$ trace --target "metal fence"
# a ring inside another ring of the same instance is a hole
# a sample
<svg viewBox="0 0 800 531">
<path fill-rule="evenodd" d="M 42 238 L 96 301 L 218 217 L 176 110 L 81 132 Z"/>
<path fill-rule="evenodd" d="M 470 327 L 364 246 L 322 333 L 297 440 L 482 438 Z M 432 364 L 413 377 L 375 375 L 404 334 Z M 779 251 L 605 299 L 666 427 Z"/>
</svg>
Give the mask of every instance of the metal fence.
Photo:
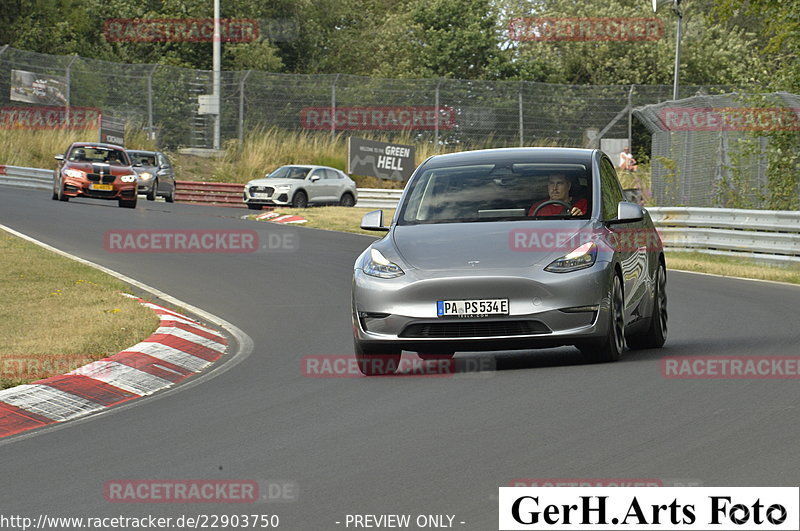
<svg viewBox="0 0 800 531">
<path fill-rule="evenodd" d="M 671 98 L 671 85 L 611 85 L 605 86 L 563 85 L 516 81 L 484 81 L 445 79 L 386 79 L 337 74 L 325 75 L 278 74 L 260 71 L 226 71 L 221 74 L 220 140 L 238 139 L 254 128 L 276 127 L 287 130 L 308 130 L 338 133 L 345 131 L 360 135 L 432 141 L 435 145 L 465 142 L 481 146 L 556 144 L 575 146 L 597 146 L 600 138 L 630 138 L 631 109 Z M 200 113 L 198 96 L 212 94 L 212 72 L 152 64 L 121 64 L 80 57 L 47 55 L 6 47 L 0 48 L 0 108 L 20 105 L 10 99 L 11 70 L 66 78 L 63 106 L 100 108 L 105 114 L 122 117 L 154 133 L 161 148 L 189 147 L 212 148 L 214 116 Z M 680 89 L 683 96 L 726 90 L 722 87 L 685 86 Z"/>
<path fill-rule="evenodd" d="M 768 94 L 733 94 L 698 96 L 636 108 L 633 112 L 652 134 L 651 170 L 652 192 L 658 205 L 702 207 L 768 208 L 776 202 L 775 193 L 794 195 L 781 198 L 781 208 L 799 208 L 800 184 L 795 174 L 793 190 L 785 190 L 786 182 L 792 188 L 790 174 L 800 169 L 770 168 L 769 155 L 786 159 L 791 153 L 781 155 L 777 147 L 771 152 L 770 142 L 774 135 L 800 136 L 800 96 L 787 93 Z M 775 179 L 776 173 L 784 180 L 778 184 Z"/>
</svg>

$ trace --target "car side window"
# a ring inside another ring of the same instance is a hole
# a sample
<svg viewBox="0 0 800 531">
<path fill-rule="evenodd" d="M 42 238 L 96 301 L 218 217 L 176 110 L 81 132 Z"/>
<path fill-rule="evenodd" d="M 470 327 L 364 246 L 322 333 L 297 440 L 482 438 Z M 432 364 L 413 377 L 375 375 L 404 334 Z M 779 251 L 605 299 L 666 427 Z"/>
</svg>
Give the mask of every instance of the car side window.
<svg viewBox="0 0 800 531">
<path fill-rule="evenodd" d="M 613 166 L 606 158 L 602 158 L 600 162 L 600 169 L 602 213 L 603 220 L 611 220 L 616 219 L 618 210 L 618 202 L 625 200 Z"/>
<path fill-rule="evenodd" d="M 341 179 L 341 175 L 337 172 L 333 170 L 327 169 L 325 171 L 327 180 L 328 179 Z"/>
<path fill-rule="evenodd" d="M 324 170 L 320 169 L 316 169 L 309 175 L 309 179 L 310 179 L 315 176 L 319 177 L 321 181 L 321 179 L 325 179 L 325 175 Z"/>
<path fill-rule="evenodd" d="M 160 167 L 168 168 L 172 167 L 167 157 L 161 154 L 158 154 L 158 163 Z"/>
</svg>

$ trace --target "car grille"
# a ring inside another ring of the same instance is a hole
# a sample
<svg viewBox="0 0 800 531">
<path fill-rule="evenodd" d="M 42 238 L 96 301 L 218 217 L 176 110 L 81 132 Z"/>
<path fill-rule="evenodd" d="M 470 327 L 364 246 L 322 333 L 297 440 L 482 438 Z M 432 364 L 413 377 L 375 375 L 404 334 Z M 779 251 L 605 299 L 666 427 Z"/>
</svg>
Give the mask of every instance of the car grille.
<svg viewBox="0 0 800 531">
<path fill-rule="evenodd" d="M 265 193 L 269 195 L 270 196 L 272 195 L 274 191 L 274 187 L 262 186 L 253 186 L 251 187 L 250 188 L 250 194 L 259 193 Z"/>
<path fill-rule="evenodd" d="M 408 325 L 401 333 L 399 337 L 414 338 L 459 338 L 516 336 L 549 333 L 550 329 L 541 322 L 533 320 L 503 320 L 499 321 L 454 321 L 430 323 L 420 323 Z"/>
<path fill-rule="evenodd" d="M 107 174 L 102 174 L 102 184 L 110 184 L 114 182 L 115 176 Z M 101 174 L 92 173 L 87 174 L 87 179 L 92 182 L 101 182 Z"/>
</svg>

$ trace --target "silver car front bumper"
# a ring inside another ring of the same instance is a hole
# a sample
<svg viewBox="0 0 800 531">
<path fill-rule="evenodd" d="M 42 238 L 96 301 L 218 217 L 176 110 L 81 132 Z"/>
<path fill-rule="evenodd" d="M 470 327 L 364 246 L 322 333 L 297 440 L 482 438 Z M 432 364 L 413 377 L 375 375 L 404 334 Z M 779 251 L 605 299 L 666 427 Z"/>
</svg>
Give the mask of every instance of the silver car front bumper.
<svg viewBox="0 0 800 531">
<path fill-rule="evenodd" d="M 577 344 L 604 337 L 608 328 L 609 316 L 609 292 L 613 271 L 610 262 L 599 262 L 584 270 L 567 273 L 550 273 L 537 269 L 533 275 L 531 271 L 497 270 L 476 271 L 464 270 L 445 275 L 437 274 L 424 275 L 412 269 L 396 279 L 383 279 L 370 276 L 357 269 L 354 274 L 352 316 L 355 340 L 362 343 L 411 350 L 445 351 L 538 348 Z M 467 318 L 437 317 L 436 304 L 438 300 L 492 299 L 509 298 L 509 315 Z"/>
</svg>

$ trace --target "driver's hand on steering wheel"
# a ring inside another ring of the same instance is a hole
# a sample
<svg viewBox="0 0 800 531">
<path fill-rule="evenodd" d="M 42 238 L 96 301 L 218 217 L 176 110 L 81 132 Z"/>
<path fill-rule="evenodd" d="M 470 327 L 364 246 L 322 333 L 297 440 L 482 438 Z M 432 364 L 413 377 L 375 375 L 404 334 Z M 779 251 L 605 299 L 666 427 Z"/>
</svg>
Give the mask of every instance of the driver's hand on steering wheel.
<svg viewBox="0 0 800 531">
<path fill-rule="evenodd" d="M 575 216 L 580 216 L 584 215 L 584 212 L 579 208 L 575 206 L 574 205 L 570 211 L 569 210 L 570 215 Z"/>
</svg>

